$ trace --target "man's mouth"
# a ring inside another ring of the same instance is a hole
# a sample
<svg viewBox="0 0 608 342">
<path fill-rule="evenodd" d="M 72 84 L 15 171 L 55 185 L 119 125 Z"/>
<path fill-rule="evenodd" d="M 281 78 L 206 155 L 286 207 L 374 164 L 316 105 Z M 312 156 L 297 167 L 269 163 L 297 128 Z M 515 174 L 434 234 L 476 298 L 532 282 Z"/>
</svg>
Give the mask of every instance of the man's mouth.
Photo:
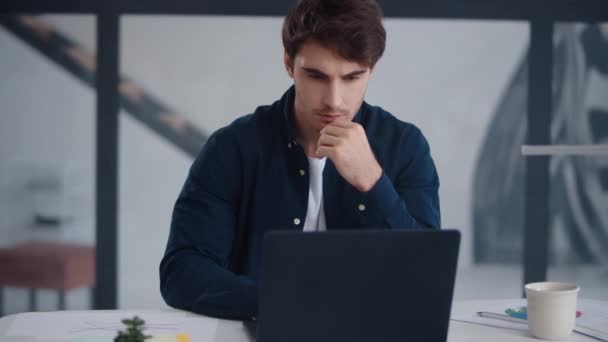
<svg viewBox="0 0 608 342">
<path fill-rule="evenodd" d="M 342 117 L 344 117 L 344 115 L 340 114 L 318 114 L 320 120 L 327 123 L 332 122 Z"/>
</svg>

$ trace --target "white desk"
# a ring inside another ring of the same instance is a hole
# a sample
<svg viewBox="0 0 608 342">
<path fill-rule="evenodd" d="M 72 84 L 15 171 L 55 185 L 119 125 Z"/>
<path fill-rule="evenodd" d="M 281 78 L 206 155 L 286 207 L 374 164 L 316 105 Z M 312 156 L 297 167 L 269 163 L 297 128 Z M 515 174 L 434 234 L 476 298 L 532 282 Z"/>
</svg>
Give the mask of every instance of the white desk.
<svg viewBox="0 0 608 342">
<path fill-rule="evenodd" d="M 62 314 L 67 314 L 73 317 L 75 313 L 84 320 L 93 319 L 102 315 L 114 314 L 122 318 L 130 317 L 135 313 L 139 314 L 145 320 L 147 315 L 163 314 L 173 317 L 183 322 L 187 321 L 195 330 L 184 331 L 191 334 L 192 340 L 198 340 L 205 335 L 202 342 L 249 342 L 247 334 L 241 323 L 236 321 L 222 320 L 186 313 L 182 311 L 168 309 L 170 310 L 146 311 L 139 311 L 135 310 L 123 311 L 119 310 L 113 311 L 80 311 L 58 312 L 51 313 L 53 319 L 61 319 Z M 461 322 L 450 321 L 448 340 L 450 342 L 488 341 L 497 342 L 540 341 L 530 336 L 527 332 L 493 327 Z M 57 341 L 49 338 L 42 338 L 7 336 L 9 327 L 20 314 L 0 318 L 0 342 L 30 342 Z M 455 301 L 452 310 L 453 315 L 483 310 L 483 308 L 496 303 L 498 301 Z M 40 319 L 39 324 L 33 324 L 32 330 L 39 332 L 45 331 L 50 323 L 48 321 L 49 313 L 27 313 L 30 320 Z M 569 341 L 595 341 L 597 340 L 574 333 Z M 608 301 L 587 301 L 600 304 L 608 310 Z"/>
</svg>

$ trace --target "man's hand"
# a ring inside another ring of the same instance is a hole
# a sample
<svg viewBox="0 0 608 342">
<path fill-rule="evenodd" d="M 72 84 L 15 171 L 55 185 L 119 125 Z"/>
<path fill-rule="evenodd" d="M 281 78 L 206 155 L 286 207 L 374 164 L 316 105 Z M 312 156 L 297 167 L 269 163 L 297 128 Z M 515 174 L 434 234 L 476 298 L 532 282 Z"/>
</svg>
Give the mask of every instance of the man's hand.
<svg viewBox="0 0 608 342">
<path fill-rule="evenodd" d="M 343 178 L 361 192 L 366 192 L 370 191 L 380 178 L 382 174 L 382 170 L 375 157 L 370 147 L 363 127 L 357 123 L 344 119 L 339 119 L 324 127 L 320 132 L 320 137 L 317 146 L 316 156 L 320 158 L 325 157 L 330 158 Z"/>
</svg>

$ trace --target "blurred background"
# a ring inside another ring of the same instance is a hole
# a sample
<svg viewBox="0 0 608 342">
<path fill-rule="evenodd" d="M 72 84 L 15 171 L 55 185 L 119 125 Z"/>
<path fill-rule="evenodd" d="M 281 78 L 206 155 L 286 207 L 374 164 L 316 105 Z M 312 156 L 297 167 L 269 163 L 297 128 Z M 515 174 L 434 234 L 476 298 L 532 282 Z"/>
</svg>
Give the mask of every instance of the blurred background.
<svg viewBox="0 0 608 342">
<path fill-rule="evenodd" d="M 419 126 L 428 139 L 441 181 L 442 225 L 463 232 L 455 299 L 514 298 L 521 297 L 523 276 L 524 203 L 534 210 L 535 203 L 525 202 L 525 161 L 520 148 L 525 144 L 528 86 L 529 22 L 523 21 L 388 19 L 384 20 L 388 38 L 386 51 L 369 86 L 365 101 L 383 107 L 399 118 Z M 158 267 L 168 236 L 172 208 L 194 157 L 212 132 L 260 106 L 277 100 L 291 83 L 283 68 L 280 17 L 121 15 L 120 20 L 120 92 L 118 182 L 117 306 L 126 310 L 165 307 L 159 291 Z M 2 315 L 32 310 L 54 310 L 63 299 L 66 309 L 91 308 L 95 248 L 96 106 L 95 77 L 96 17 L 92 15 L 4 15 L 0 24 L 0 252 L 22 252 L 32 257 L 50 249 L 76 278 L 56 286 L 3 286 Z M 581 297 L 608 300 L 608 156 L 556 156 L 550 158 L 549 279 L 580 283 Z M 608 23 L 566 23 L 555 24 L 553 42 L 553 113 L 550 129 L 551 144 L 608 144 Z M 46 272 L 28 261 L 23 267 L 34 275 Z M 10 267 L 0 263 L 0 278 Z"/>
</svg>

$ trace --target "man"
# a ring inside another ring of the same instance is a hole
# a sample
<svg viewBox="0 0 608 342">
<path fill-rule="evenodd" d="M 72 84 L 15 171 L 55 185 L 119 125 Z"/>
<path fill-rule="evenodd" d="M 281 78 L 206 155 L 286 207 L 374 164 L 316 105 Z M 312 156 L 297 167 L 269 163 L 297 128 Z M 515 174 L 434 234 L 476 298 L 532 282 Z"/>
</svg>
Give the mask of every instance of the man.
<svg viewBox="0 0 608 342">
<path fill-rule="evenodd" d="M 383 229 L 440 228 L 438 191 L 439 181 L 427 142 L 417 127 L 400 121 L 382 109 L 362 102 L 368 82 L 384 50 L 386 34 L 381 21 L 381 11 L 375 0 L 301 0 L 285 19 L 283 28 L 284 62 L 288 74 L 295 84 L 274 104 L 257 108 L 254 113 L 243 117 L 214 133 L 192 165 L 188 177 L 175 205 L 167 249 L 160 266 L 161 292 L 166 302 L 174 307 L 221 318 L 249 319 L 257 313 L 257 278 L 259 270 L 263 235 L 269 230 L 288 229 L 309 231 L 332 229 Z"/>
</svg>

